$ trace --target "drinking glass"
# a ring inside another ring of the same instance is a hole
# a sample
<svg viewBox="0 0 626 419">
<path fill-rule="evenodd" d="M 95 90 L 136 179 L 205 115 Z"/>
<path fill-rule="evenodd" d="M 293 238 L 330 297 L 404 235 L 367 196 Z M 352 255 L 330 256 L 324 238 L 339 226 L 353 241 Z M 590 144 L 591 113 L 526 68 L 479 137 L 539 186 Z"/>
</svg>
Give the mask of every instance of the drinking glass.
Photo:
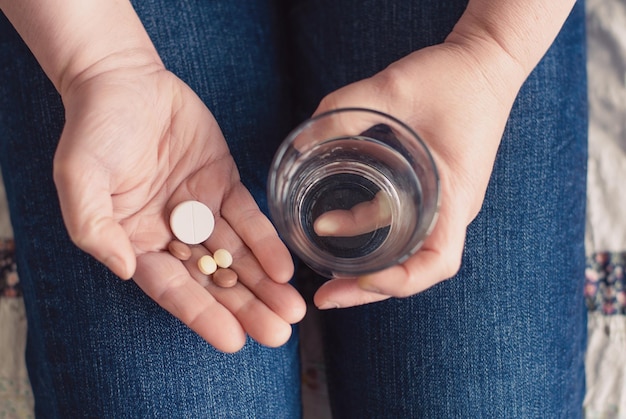
<svg viewBox="0 0 626 419">
<path fill-rule="evenodd" d="M 268 181 L 268 197 L 270 214 L 279 234 L 295 255 L 317 272 L 326 277 L 353 277 L 380 270 L 404 261 L 419 249 L 435 225 L 439 203 L 439 179 L 434 160 L 426 145 L 412 129 L 398 119 L 378 111 L 360 108 L 343 108 L 318 115 L 302 123 L 289 134 L 277 151 L 271 166 Z"/>
</svg>

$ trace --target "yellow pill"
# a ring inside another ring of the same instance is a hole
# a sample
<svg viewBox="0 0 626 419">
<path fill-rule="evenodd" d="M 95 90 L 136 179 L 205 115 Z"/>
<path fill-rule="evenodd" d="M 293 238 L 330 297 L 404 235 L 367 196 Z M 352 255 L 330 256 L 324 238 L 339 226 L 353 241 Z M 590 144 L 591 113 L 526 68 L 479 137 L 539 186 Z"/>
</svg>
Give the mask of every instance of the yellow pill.
<svg viewBox="0 0 626 419">
<path fill-rule="evenodd" d="M 218 267 L 223 268 L 228 268 L 232 265 L 233 261 L 233 258 L 231 254 L 225 249 L 219 249 L 214 252 L 214 253 L 213 257 Z"/>
<path fill-rule="evenodd" d="M 213 257 L 209 255 L 204 255 L 197 261 L 198 268 L 203 274 L 208 275 L 212 275 L 217 269 L 217 265 Z"/>
</svg>

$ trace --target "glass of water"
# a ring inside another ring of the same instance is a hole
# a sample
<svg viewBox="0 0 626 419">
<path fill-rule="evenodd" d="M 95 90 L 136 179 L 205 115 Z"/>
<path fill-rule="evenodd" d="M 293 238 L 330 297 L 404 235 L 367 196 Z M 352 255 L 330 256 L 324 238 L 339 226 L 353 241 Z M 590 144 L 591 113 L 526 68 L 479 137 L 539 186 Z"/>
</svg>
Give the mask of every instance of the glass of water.
<svg viewBox="0 0 626 419">
<path fill-rule="evenodd" d="M 418 250 L 435 225 L 439 202 L 439 181 L 437 169 L 428 148 L 412 129 L 396 118 L 374 110 L 355 108 L 334 110 L 311 118 L 293 130 L 278 149 L 271 167 L 268 182 L 268 195 L 270 214 L 279 233 L 288 246 L 303 262 L 325 277 L 353 277 L 377 271 L 402 262 Z"/>
</svg>

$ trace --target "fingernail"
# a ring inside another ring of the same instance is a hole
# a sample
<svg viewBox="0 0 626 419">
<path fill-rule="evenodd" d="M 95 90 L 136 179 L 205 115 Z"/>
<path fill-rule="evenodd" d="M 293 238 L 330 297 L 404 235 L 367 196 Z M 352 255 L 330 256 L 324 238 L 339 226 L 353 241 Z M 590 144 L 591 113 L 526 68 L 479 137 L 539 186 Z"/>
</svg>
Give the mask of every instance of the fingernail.
<svg viewBox="0 0 626 419">
<path fill-rule="evenodd" d="M 340 226 L 337 222 L 329 217 L 324 217 L 322 216 L 316 220 L 314 224 L 314 229 L 315 233 L 322 236 L 325 235 L 329 235 L 337 232 Z"/>
<path fill-rule="evenodd" d="M 318 306 L 318 309 L 322 310 L 335 309 L 340 308 L 339 304 L 336 303 L 331 301 L 328 301 Z"/>
<path fill-rule="evenodd" d="M 368 282 L 362 281 L 358 281 L 358 285 L 362 290 L 381 294 L 382 292 L 377 287 L 372 284 Z"/>
</svg>

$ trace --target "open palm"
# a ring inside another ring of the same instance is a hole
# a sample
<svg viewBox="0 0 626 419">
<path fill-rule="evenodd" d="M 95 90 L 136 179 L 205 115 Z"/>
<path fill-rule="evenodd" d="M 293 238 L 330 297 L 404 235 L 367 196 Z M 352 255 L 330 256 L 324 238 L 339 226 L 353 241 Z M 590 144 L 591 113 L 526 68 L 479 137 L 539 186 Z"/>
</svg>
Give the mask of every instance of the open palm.
<svg viewBox="0 0 626 419">
<path fill-rule="evenodd" d="M 190 88 L 168 71 L 151 66 L 111 70 L 74 82 L 63 97 L 66 110 L 66 123 L 55 158 L 55 178 L 65 222 L 71 237 L 77 245 L 102 262 L 123 279 L 132 277 L 149 296 L 219 349 L 226 351 L 236 351 L 244 344 L 246 333 L 264 345 L 275 346 L 284 343 L 291 334 L 290 324 L 299 321 L 304 314 L 304 304 L 298 293 L 287 283 L 293 272 L 291 257 L 270 223 L 259 210 L 252 197 L 240 181 L 238 172 L 218 125 L 210 112 Z M 201 201 L 213 211 L 216 221 L 215 231 L 207 241 L 193 250 L 196 256 L 221 247 L 229 249 L 235 258 L 234 268 L 241 279 L 234 288 L 220 289 L 200 273 L 192 262 L 181 262 L 164 250 L 173 237 L 167 222 L 171 209 L 178 203 L 190 199 Z"/>
</svg>

